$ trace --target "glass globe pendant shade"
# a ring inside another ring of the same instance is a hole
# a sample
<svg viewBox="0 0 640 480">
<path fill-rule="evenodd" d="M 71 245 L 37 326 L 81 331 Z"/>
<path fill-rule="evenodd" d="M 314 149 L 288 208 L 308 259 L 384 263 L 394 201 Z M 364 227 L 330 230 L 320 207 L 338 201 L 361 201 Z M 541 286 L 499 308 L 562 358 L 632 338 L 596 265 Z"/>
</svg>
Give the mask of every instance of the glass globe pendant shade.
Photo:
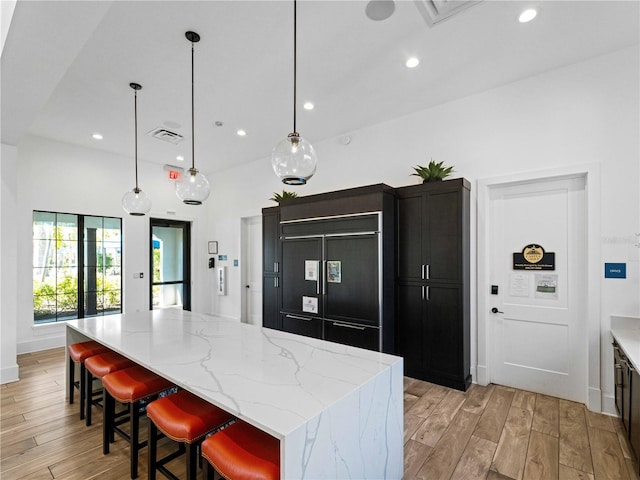
<svg viewBox="0 0 640 480">
<path fill-rule="evenodd" d="M 176 184 L 176 196 L 187 205 L 200 205 L 209 197 L 210 191 L 210 184 L 206 177 L 195 168 L 190 168 L 182 176 L 181 174 Z"/>
<path fill-rule="evenodd" d="M 147 195 L 140 189 L 136 187 L 130 191 L 126 192 L 122 199 L 122 208 L 128 213 L 133 216 L 142 216 L 149 212 L 151 208 L 151 201 Z"/>
<path fill-rule="evenodd" d="M 274 147 L 271 160 L 273 169 L 276 175 L 281 179 L 284 184 L 291 185 L 303 185 L 315 174 L 317 163 L 317 156 L 314 147 L 305 139 L 294 132 L 288 135 L 288 137 L 280 142 Z"/>
</svg>

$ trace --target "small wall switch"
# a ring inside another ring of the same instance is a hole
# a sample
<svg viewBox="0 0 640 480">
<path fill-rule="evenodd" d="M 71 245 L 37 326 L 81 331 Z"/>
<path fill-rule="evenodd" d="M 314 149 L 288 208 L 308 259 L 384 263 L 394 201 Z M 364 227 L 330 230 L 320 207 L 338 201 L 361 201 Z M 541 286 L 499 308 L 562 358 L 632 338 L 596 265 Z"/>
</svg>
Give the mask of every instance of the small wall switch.
<svg viewBox="0 0 640 480">
<path fill-rule="evenodd" d="M 140 279 L 144 278 L 144 273 L 142 272 L 139 273 L 139 278 L 142 278 Z"/>
<path fill-rule="evenodd" d="M 139 273 L 134 273 L 133 276 L 134 280 L 135 279 L 139 278 Z"/>
</svg>

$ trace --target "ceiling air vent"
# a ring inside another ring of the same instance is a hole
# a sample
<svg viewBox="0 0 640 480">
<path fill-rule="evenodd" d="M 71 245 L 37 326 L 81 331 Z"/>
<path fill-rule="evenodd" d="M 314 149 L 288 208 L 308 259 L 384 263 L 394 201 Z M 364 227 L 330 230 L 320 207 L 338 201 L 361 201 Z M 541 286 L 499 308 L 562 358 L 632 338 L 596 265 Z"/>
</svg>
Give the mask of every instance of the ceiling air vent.
<svg viewBox="0 0 640 480">
<path fill-rule="evenodd" d="M 183 136 L 177 133 L 162 127 L 158 127 L 148 132 L 146 134 L 157 139 L 172 143 L 173 144 L 178 144 L 183 140 Z"/>
<path fill-rule="evenodd" d="M 414 0 L 415 5 L 429 26 L 433 26 L 438 23 L 455 15 L 465 9 L 482 1 L 483 0 Z"/>
</svg>

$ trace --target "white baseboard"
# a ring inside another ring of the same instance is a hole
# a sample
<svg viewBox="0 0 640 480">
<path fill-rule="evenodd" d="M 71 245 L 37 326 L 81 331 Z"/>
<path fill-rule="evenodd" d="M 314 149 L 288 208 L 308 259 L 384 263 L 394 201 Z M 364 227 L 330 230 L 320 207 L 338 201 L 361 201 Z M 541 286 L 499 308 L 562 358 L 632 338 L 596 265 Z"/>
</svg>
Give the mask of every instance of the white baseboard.
<svg viewBox="0 0 640 480">
<path fill-rule="evenodd" d="M 613 395 L 602 395 L 602 408 L 601 412 L 609 415 L 618 416 L 617 412 L 615 408 L 615 399 Z"/>
<path fill-rule="evenodd" d="M 32 340 L 17 343 L 17 354 L 30 353 L 49 349 L 53 348 L 66 346 L 66 337 L 63 331 L 63 335 Z"/>
<path fill-rule="evenodd" d="M 477 365 L 476 370 L 477 377 L 474 375 L 478 384 L 483 386 L 487 386 L 489 382 L 488 381 L 487 367 L 483 365 Z"/>
<path fill-rule="evenodd" d="M 19 368 L 17 364 L 9 367 L 3 367 L 0 371 L 0 384 L 11 383 L 19 380 Z"/>
<path fill-rule="evenodd" d="M 589 387 L 588 390 L 587 408 L 594 412 L 602 412 L 602 391 L 598 388 Z"/>
</svg>

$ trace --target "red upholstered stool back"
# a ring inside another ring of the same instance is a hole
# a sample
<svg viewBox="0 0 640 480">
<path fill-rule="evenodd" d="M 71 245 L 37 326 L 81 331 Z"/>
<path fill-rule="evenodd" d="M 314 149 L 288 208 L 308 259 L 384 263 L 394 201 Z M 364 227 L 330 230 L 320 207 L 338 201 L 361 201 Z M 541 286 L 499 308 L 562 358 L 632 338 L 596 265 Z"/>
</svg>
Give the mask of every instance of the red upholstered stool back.
<svg viewBox="0 0 640 480">
<path fill-rule="evenodd" d="M 201 444 L 202 455 L 207 461 L 212 466 L 225 478 L 231 480 L 276 480 L 280 478 L 280 442 L 275 438 L 243 421 L 238 421 L 232 425 L 209 437 Z M 212 472 L 208 469 L 206 478 L 209 480 L 213 478 Z"/>
<path fill-rule="evenodd" d="M 106 374 L 137 365 L 127 358 L 113 351 L 107 350 L 108 351 L 87 358 L 84 363 L 85 367 L 85 396 L 87 400 L 86 405 L 86 425 L 90 426 L 92 422 L 92 405 L 101 406 L 100 402 L 102 398 L 94 398 L 93 385 L 94 378 L 103 378 Z"/>
<path fill-rule="evenodd" d="M 183 390 L 174 394 L 163 397 L 150 403 L 147 407 L 147 415 L 149 419 L 149 480 L 156 480 L 156 470 L 161 472 L 171 479 L 171 474 L 164 465 L 183 453 L 187 454 L 186 468 L 187 468 L 187 480 L 195 480 L 197 475 L 197 448 L 205 436 L 235 419 L 232 415 L 187 391 Z M 180 445 L 178 451 L 170 454 L 161 459 L 157 459 L 157 446 L 158 430 L 171 439 L 184 445 Z"/>
<path fill-rule="evenodd" d="M 70 404 L 74 404 L 74 389 L 78 388 L 80 392 L 80 418 L 85 419 L 85 397 L 86 391 L 85 384 L 85 367 L 84 363 L 86 359 L 92 356 L 109 351 L 108 348 L 95 341 L 87 341 L 72 344 L 68 346 L 69 362 L 69 386 L 68 395 Z M 80 363 L 80 377 L 79 382 L 75 380 L 76 363 Z"/>
<path fill-rule="evenodd" d="M 140 366 L 134 366 L 106 374 L 102 379 L 104 400 L 103 443 L 103 454 L 109 454 L 109 445 L 112 440 L 114 432 L 126 439 L 130 444 L 131 456 L 130 474 L 132 479 L 137 478 L 138 466 L 138 451 L 148 443 L 139 441 L 139 418 L 144 406 L 143 400 L 153 400 L 161 393 L 173 388 L 173 383 Z M 126 420 L 116 421 L 115 414 L 115 400 L 129 404 L 129 415 L 130 429 L 128 433 L 117 427 Z"/>
</svg>

